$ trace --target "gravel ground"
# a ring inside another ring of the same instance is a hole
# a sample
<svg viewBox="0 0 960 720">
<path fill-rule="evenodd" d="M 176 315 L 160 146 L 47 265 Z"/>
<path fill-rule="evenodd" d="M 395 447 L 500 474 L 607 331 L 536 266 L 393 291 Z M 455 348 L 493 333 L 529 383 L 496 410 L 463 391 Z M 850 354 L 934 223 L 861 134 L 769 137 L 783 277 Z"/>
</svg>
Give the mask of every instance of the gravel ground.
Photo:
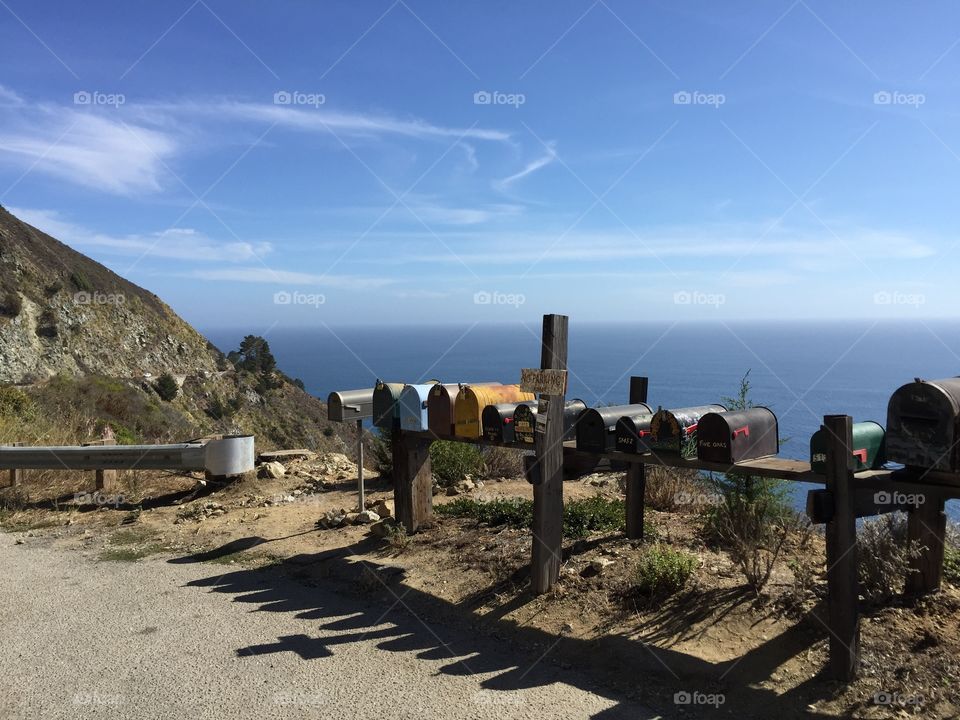
<svg viewBox="0 0 960 720">
<path fill-rule="evenodd" d="M 0 718 L 159 718 L 177 720 L 200 718 L 337 718 L 389 720 L 395 718 L 585 718 L 642 720 L 652 714 L 608 692 L 596 691 L 585 678 L 499 644 L 478 640 L 468 631 L 420 622 L 400 601 L 391 606 L 359 601 L 328 588 L 307 587 L 265 571 L 212 563 L 172 564 L 160 555 L 135 562 L 105 562 L 83 552 L 54 549 L 41 539 L 0 533 Z"/>
</svg>

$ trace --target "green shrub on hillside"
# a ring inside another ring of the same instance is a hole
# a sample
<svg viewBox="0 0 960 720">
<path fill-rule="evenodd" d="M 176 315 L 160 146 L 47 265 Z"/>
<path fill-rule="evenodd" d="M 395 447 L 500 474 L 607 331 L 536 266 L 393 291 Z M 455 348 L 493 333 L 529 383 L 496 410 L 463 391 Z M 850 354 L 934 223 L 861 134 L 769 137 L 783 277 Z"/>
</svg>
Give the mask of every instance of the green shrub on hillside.
<svg viewBox="0 0 960 720">
<path fill-rule="evenodd" d="M 179 392 L 179 387 L 174 377 L 169 373 L 163 373 L 158 379 L 154 386 L 154 388 L 162 400 L 169 402 L 175 399 Z"/>
<path fill-rule="evenodd" d="M 22 299 L 18 292 L 10 290 L 0 292 L 0 316 L 15 318 L 19 315 L 22 310 Z"/>
<path fill-rule="evenodd" d="M 18 417 L 23 418 L 32 415 L 35 407 L 33 401 L 28 395 L 18 388 L 11 386 L 0 386 L 0 417 Z"/>
<path fill-rule="evenodd" d="M 446 486 L 452 485 L 462 480 L 468 475 L 477 476 L 483 467 L 480 449 L 476 446 L 471 444 L 449 441 L 436 441 L 431 444 L 430 451 L 431 468 L 441 485 Z"/>
<path fill-rule="evenodd" d="M 697 559 L 693 555 L 664 546 L 658 545 L 648 549 L 640 561 L 637 571 L 637 589 L 643 594 L 652 598 L 676 593 L 683 589 L 697 565 Z"/>
</svg>

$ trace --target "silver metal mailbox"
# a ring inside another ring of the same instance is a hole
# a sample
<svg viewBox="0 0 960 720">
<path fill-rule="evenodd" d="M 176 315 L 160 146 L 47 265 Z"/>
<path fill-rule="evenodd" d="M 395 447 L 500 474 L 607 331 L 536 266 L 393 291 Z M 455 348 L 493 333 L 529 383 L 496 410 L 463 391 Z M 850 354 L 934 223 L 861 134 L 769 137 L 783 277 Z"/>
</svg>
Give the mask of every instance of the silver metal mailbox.
<svg viewBox="0 0 960 720">
<path fill-rule="evenodd" d="M 330 392 L 327 402 L 328 421 L 343 422 L 369 419 L 373 414 L 373 400 L 374 388 Z"/>
<path fill-rule="evenodd" d="M 401 429 L 409 431 L 424 431 L 428 429 L 428 396 L 434 384 L 415 384 L 405 386 L 400 394 L 398 402 L 399 419 Z"/>
</svg>

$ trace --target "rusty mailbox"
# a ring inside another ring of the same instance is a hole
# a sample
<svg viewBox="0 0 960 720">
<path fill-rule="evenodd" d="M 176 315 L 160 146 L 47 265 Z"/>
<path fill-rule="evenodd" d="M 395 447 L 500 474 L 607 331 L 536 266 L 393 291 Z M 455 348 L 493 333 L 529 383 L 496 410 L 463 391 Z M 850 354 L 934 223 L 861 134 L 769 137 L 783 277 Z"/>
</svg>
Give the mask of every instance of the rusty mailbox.
<svg viewBox="0 0 960 720">
<path fill-rule="evenodd" d="M 888 460 L 910 466 L 952 472 L 960 472 L 960 377 L 928 381 L 918 379 L 899 388 L 892 394 L 888 404 L 886 439 L 886 452 Z"/>
<path fill-rule="evenodd" d="M 649 448 L 652 452 L 664 451 L 676 453 L 686 459 L 697 458 L 697 430 L 700 419 L 707 413 L 726 412 L 724 405 L 706 405 L 674 409 L 658 409 L 651 421 Z"/>
<path fill-rule="evenodd" d="M 484 408 L 481 416 L 483 437 L 492 442 L 511 443 L 515 442 L 514 412 L 519 403 L 499 403 L 495 405 L 489 405 Z"/>
<path fill-rule="evenodd" d="M 630 453 L 643 453 L 648 452 L 648 443 L 651 433 L 650 427 L 654 415 L 648 410 L 624 416 L 618 419 L 615 432 L 615 446 L 617 450 Z"/>
<path fill-rule="evenodd" d="M 370 419 L 373 414 L 373 400 L 374 388 L 331 392 L 328 397 L 327 406 L 328 421 L 345 422 Z"/>
<path fill-rule="evenodd" d="M 433 386 L 428 397 L 428 427 L 429 431 L 440 437 L 455 435 L 455 418 L 454 411 L 456 398 L 464 384 L 454 384 L 438 384 Z M 475 387 L 485 386 L 500 385 L 496 382 L 467 383 Z"/>
<path fill-rule="evenodd" d="M 735 411 L 706 413 L 700 418 L 696 433 L 697 457 L 704 461 L 725 464 L 731 464 L 743 461 L 776 455 L 779 451 L 778 421 L 776 415 L 769 408 L 759 406 Z"/>
<path fill-rule="evenodd" d="M 456 437 L 477 438 L 482 437 L 482 412 L 487 406 L 505 403 L 517 403 L 534 399 L 534 394 L 521 391 L 518 384 L 512 385 L 500 385 L 482 386 L 466 385 L 461 388 L 454 407 L 455 433 Z"/>
<path fill-rule="evenodd" d="M 576 445 L 578 450 L 597 453 L 604 453 L 613 450 L 616 444 L 616 428 L 618 420 L 622 417 L 652 412 L 651 408 L 642 402 L 638 404 L 591 408 L 584 410 L 576 423 Z"/>
<path fill-rule="evenodd" d="M 538 406 L 534 403 L 519 403 L 514 412 L 514 430 L 516 442 L 531 445 L 535 443 L 535 435 L 536 419 L 538 412 Z M 563 423 L 564 427 L 563 440 L 569 440 L 575 437 L 577 423 L 580 416 L 586 408 L 585 402 L 579 399 L 574 399 L 564 403 Z"/>
</svg>

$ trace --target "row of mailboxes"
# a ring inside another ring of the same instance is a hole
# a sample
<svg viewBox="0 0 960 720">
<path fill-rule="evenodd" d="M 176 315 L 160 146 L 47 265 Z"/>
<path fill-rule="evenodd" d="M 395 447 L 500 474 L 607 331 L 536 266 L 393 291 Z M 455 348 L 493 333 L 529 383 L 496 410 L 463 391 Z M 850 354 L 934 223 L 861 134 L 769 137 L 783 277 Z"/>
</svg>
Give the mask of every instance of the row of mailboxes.
<svg viewBox="0 0 960 720">
<path fill-rule="evenodd" d="M 652 415 L 652 410 L 648 405 L 641 403 L 631 405 L 626 405 L 592 408 L 585 410 L 576 425 L 576 444 L 578 450 L 597 453 L 605 453 L 613 450 L 616 443 L 616 430 L 618 421 L 621 417 L 642 414 Z"/>
<path fill-rule="evenodd" d="M 482 412 L 482 433 L 484 438 L 493 442 L 529 444 L 533 446 L 538 408 L 533 402 L 523 402 L 521 403 L 501 403 L 486 406 Z M 565 403 L 563 417 L 563 441 L 571 439 L 574 435 L 579 419 L 586 409 L 586 405 L 582 400 L 576 399 Z"/>
<path fill-rule="evenodd" d="M 462 387 L 454 405 L 454 435 L 458 437 L 471 438 L 480 438 L 483 434 L 483 425 L 482 412 L 489 406 L 507 403 L 517 403 L 535 400 L 535 395 L 521 390 L 519 384 L 513 385 L 466 385 Z"/>
</svg>

